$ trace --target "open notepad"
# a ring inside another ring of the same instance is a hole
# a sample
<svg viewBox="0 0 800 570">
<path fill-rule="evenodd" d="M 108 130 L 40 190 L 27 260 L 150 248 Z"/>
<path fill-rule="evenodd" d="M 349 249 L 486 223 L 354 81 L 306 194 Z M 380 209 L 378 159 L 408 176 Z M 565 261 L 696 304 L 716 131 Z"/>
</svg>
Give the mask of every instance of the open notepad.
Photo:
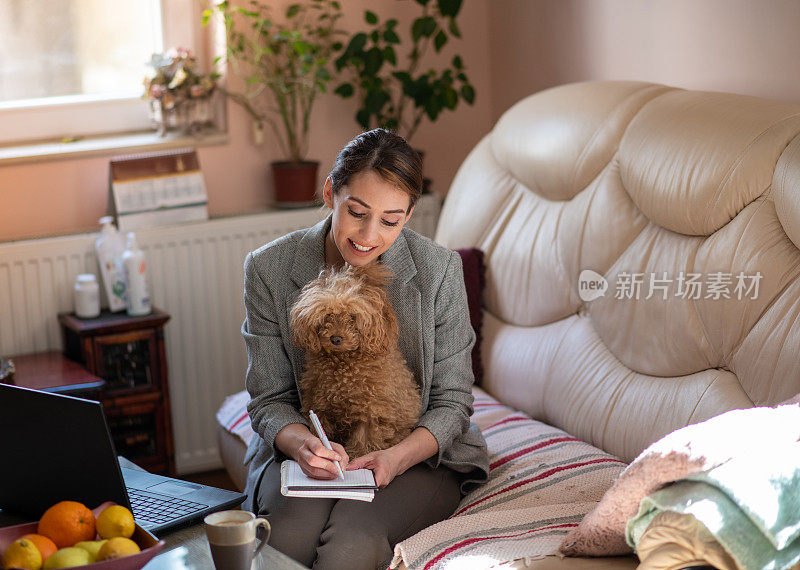
<svg viewBox="0 0 800 570">
<path fill-rule="evenodd" d="M 292 460 L 285 460 L 281 465 L 281 492 L 283 496 L 299 497 L 334 498 L 351 499 L 371 502 L 374 497 L 374 493 L 377 488 L 372 471 L 368 469 L 361 469 L 350 471 L 344 471 L 345 480 L 340 478 L 329 480 L 311 479 L 303 473 L 298 463 Z"/>
</svg>

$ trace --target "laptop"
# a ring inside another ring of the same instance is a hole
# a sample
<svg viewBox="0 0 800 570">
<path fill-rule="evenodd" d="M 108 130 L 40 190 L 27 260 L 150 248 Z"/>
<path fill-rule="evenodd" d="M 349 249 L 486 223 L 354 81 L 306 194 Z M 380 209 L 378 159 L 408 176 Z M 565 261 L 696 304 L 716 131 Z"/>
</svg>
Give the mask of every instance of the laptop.
<svg viewBox="0 0 800 570">
<path fill-rule="evenodd" d="M 47 508 L 62 500 L 76 500 L 93 509 L 105 501 L 112 501 L 131 509 L 138 525 L 153 533 L 192 525 L 211 512 L 238 507 L 247 497 L 240 493 L 158 475 L 120 465 L 101 402 L 4 384 L 0 384 L 0 452 L 5 459 L 0 470 L 0 508 L 4 514 L 37 520 Z"/>
</svg>

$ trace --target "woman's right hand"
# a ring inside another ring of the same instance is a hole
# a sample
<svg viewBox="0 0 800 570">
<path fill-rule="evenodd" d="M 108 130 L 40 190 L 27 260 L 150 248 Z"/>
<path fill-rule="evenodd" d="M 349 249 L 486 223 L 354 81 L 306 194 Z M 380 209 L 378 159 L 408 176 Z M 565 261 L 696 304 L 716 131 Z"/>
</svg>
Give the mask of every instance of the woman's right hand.
<svg viewBox="0 0 800 570">
<path fill-rule="evenodd" d="M 327 449 L 319 438 L 310 433 L 302 442 L 293 457 L 300 466 L 301 470 L 308 476 L 315 479 L 331 480 L 339 477 L 339 472 L 334 461 L 339 460 L 342 471 L 346 470 L 349 458 L 342 445 L 331 441 L 332 450 Z"/>
</svg>

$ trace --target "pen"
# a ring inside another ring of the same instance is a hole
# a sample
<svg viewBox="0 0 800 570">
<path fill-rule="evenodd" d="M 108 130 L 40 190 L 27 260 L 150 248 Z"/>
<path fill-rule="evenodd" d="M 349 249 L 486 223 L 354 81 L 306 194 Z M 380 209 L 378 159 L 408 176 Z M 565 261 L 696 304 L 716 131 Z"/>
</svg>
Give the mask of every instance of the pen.
<svg viewBox="0 0 800 570">
<path fill-rule="evenodd" d="M 319 438 L 327 449 L 333 451 L 332 447 L 324 431 L 318 418 L 313 410 L 309 410 L 309 414 L 312 424 L 313 424 Z M 339 472 L 339 475 L 343 481 L 345 478 L 338 461 L 334 461 L 336 465 Z"/>
</svg>

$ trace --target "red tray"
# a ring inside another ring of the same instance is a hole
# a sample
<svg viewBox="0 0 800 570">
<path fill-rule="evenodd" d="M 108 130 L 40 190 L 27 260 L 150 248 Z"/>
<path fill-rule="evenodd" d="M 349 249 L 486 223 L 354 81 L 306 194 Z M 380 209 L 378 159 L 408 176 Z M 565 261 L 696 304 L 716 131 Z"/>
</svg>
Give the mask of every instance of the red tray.
<svg viewBox="0 0 800 570">
<path fill-rule="evenodd" d="M 142 549 L 139 553 L 112 560 L 101 561 L 79 567 L 95 570 L 139 570 L 159 552 L 165 543 L 159 540 L 149 532 L 136 524 L 134 533 L 131 538 Z M 9 544 L 26 534 L 36 533 L 38 522 L 24 524 L 0 528 L 0 555 Z M 106 507 L 116 503 L 110 502 L 106 502 L 92 510 L 96 518 Z"/>
</svg>

